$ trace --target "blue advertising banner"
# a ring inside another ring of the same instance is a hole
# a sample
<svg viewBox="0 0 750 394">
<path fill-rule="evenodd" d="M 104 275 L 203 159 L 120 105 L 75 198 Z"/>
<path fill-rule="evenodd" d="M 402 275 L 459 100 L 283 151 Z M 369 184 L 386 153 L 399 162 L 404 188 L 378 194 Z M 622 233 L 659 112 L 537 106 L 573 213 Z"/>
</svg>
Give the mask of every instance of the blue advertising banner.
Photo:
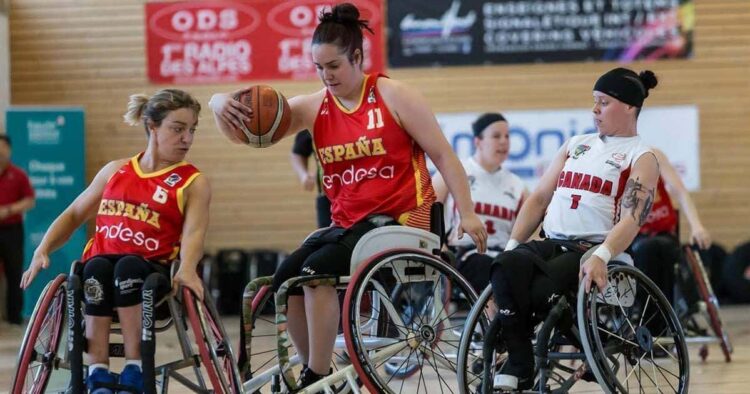
<svg viewBox="0 0 750 394">
<path fill-rule="evenodd" d="M 85 171 L 84 114 L 83 108 L 29 107 L 12 107 L 7 110 L 6 116 L 7 132 L 13 142 L 12 159 L 14 163 L 26 171 L 36 194 L 36 206 L 27 212 L 24 223 L 25 237 L 25 256 L 24 269 L 28 268 L 32 255 L 52 221 L 82 192 L 85 186 Z M 79 258 L 86 242 L 86 229 L 82 227 L 75 232 L 64 246 L 50 256 L 50 267 L 39 274 L 25 294 L 23 312 L 24 316 L 30 315 L 39 295 L 48 281 L 58 274 L 68 271 L 72 261 Z"/>
</svg>

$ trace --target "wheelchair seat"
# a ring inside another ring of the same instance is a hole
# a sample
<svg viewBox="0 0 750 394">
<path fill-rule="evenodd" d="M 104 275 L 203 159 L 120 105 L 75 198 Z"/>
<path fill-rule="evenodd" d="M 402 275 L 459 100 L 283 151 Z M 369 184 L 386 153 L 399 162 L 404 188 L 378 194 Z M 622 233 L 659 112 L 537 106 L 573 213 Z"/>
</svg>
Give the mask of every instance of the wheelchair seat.
<svg viewBox="0 0 750 394">
<path fill-rule="evenodd" d="M 440 248 L 440 237 L 434 233 L 416 228 L 404 226 L 385 226 L 370 231 L 363 236 L 356 244 L 352 254 L 350 273 L 354 273 L 360 265 L 369 258 L 385 250 L 390 250 L 402 248 L 415 249 L 423 250 L 428 253 Z"/>
</svg>

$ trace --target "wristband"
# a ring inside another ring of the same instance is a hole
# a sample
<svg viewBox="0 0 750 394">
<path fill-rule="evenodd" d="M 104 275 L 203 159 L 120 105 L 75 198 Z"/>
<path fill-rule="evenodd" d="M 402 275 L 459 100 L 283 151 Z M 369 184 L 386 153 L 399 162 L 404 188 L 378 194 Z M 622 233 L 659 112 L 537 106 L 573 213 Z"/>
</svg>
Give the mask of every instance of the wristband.
<svg viewBox="0 0 750 394">
<path fill-rule="evenodd" d="M 507 243 L 504 249 L 504 251 L 509 251 L 515 249 L 520 243 L 516 240 L 514 239 L 510 239 Z"/>
<path fill-rule="evenodd" d="M 612 257 L 611 252 L 604 244 L 602 244 L 594 251 L 595 252 L 591 255 L 599 257 L 605 264 L 609 262 Z"/>
</svg>

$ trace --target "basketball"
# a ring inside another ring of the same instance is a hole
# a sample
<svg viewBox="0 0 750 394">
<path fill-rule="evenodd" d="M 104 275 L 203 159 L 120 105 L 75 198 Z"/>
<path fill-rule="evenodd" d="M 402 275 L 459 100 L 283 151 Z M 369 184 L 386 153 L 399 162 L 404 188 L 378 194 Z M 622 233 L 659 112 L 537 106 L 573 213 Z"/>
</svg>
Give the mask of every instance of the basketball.
<svg viewBox="0 0 750 394">
<path fill-rule="evenodd" d="M 243 123 L 244 128 L 235 136 L 248 145 L 259 148 L 268 147 L 278 142 L 290 126 L 291 120 L 291 110 L 285 97 L 272 87 L 263 85 L 251 86 L 249 91 L 236 99 L 253 110 L 253 115 L 251 119 Z"/>
</svg>

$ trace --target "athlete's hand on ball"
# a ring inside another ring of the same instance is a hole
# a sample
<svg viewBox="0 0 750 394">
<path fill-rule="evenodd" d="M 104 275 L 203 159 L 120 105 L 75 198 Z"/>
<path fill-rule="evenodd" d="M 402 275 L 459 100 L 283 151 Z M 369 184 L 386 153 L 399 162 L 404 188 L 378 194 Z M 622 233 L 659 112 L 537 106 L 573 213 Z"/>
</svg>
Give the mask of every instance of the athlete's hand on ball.
<svg viewBox="0 0 750 394">
<path fill-rule="evenodd" d="M 711 245 L 712 241 L 710 235 L 706 229 L 702 227 L 698 227 L 693 229 L 691 236 L 692 242 L 697 245 L 703 250 L 708 249 Z"/>
<path fill-rule="evenodd" d="M 602 293 L 605 289 L 607 284 L 607 267 L 605 262 L 597 256 L 593 255 L 587 259 L 581 267 L 579 273 L 579 281 L 585 286 L 585 290 L 588 294 L 591 288 L 592 280 Z"/>
<path fill-rule="evenodd" d="M 488 237 L 485 226 L 479 218 L 474 212 L 471 212 L 461 217 L 458 232 L 458 239 L 462 239 L 465 232 L 471 237 L 475 244 L 479 253 L 486 253 L 487 237 Z"/>
<path fill-rule="evenodd" d="M 209 102 L 209 106 L 214 113 L 218 116 L 226 123 L 241 131 L 243 122 L 248 121 L 252 118 L 253 113 L 251 108 L 242 104 L 238 99 L 243 94 L 249 92 L 250 87 L 241 89 L 230 94 L 215 94 Z M 234 140 L 232 135 L 227 137 Z M 241 141 L 237 140 L 233 142 L 241 143 Z"/>
<path fill-rule="evenodd" d="M 45 269 L 49 267 L 49 256 L 45 253 L 35 251 L 30 265 L 28 269 L 24 273 L 21 280 L 20 285 L 21 289 L 26 289 L 32 282 L 35 277 L 41 269 Z"/>
<path fill-rule="evenodd" d="M 203 289 L 202 282 L 195 271 L 190 269 L 184 270 L 181 268 L 179 268 L 173 279 L 172 288 L 175 293 L 180 285 L 185 286 L 192 290 L 196 297 L 201 300 L 203 299 Z"/>
</svg>

